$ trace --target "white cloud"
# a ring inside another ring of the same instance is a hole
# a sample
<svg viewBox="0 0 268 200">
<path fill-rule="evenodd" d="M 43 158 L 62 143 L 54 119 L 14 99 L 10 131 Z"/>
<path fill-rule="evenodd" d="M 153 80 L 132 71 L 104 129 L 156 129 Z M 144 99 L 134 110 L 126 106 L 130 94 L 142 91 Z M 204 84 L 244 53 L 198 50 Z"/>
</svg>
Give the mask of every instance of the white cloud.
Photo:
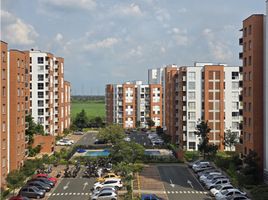
<svg viewBox="0 0 268 200">
<path fill-rule="evenodd" d="M 40 0 L 42 3 L 50 5 L 57 7 L 74 8 L 90 10 L 94 9 L 96 6 L 96 1 L 94 0 Z"/>
<path fill-rule="evenodd" d="M 131 49 L 127 56 L 129 57 L 138 56 L 142 56 L 143 54 L 143 52 L 142 54 L 143 50 L 141 46 L 139 45 L 135 48 Z"/>
<path fill-rule="evenodd" d="M 157 20 L 163 23 L 163 22 L 168 21 L 172 18 L 171 17 L 169 13 L 166 9 L 157 8 L 155 12 L 156 18 Z"/>
<path fill-rule="evenodd" d="M 32 25 L 26 23 L 21 19 L 17 17 L 11 13 L 7 11 L 1 10 L 1 19 L 3 24 L 2 27 L 2 36 L 3 40 L 7 40 L 5 41 L 12 44 L 23 45 L 31 45 L 35 43 L 35 40 L 38 36 L 38 34 Z"/>
<path fill-rule="evenodd" d="M 173 28 L 169 31 L 167 32 L 172 35 L 173 38 L 178 46 L 185 46 L 189 44 L 189 38 L 187 32 L 187 30 L 185 29 L 180 29 L 175 27 Z"/>
<path fill-rule="evenodd" d="M 138 16 L 142 16 L 143 14 L 141 10 L 140 6 L 134 3 L 133 3 L 129 5 L 125 5 L 115 6 L 115 10 L 114 8 L 115 11 L 124 15 Z"/>
<path fill-rule="evenodd" d="M 99 41 L 95 43 L 85 45 L 84 48 L 87 50 L 92 50 L 102 48 L 109 48 L 113 46 L 119 42 L 119 39 L 111 37 L 109 38 L 107 38 L 103 40 Z"/>
<path fill-rule="evenodd" d="M 61 42 L 63 39 L 63 35 L 61 33 L 57 33 L 56 38 L 55 36 L 55 40 L 58 42 Z"/>
<path fill-rule="evenodd" d="M 208 43 L 209 50 L 211 55 L 215 57 L 215 60 L 227 62 L 225 61 L 230 61 L 232 57 L 232 52 L 228 44 L 225 40 L 220 40 L 220 37 L 215 37 L 215 34 L 211 29 L 207 28 L 202 31 L 203 35 L 206 39 Z"/>
</svg>

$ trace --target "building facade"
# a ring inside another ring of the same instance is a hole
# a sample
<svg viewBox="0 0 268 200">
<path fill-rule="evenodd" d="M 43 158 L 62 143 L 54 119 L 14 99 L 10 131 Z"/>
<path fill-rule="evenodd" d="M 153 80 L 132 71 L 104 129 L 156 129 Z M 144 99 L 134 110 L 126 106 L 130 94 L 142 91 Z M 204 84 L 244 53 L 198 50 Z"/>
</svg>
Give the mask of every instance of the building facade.
<svg viewBox="0 0 268 200">
<path fill-rule="evenodd" d="M 70 84 L 64 81 L 64 58 L 56 57 L 52 54 L 39 51 L 32 50 L 29 52 L 30 58 L 30 73 L 31 77 L 30 86 L 30 95 L 31 107 L 30 109 L 32 116 L 36 122 L 41 124 L 44 128 L 46 134 L 53 135 L 60 135 L 63 133 L 64 129 L 69 127 L 70 123 Z"/>
<path fill-rule="evenodd" d="M 162 88 L 160 84 L 155 84 L 145 85 L 140 81 L 136 81 L 132 82 L 126 82 L 123 84 L 118 85 L 118 84 L 111 85 L 111 84 L 106 85 L 106 120 L 109 125 L 113 123 L 121 125 L 126 129 L 130 128 L 143 127 L 147 127 L 147 119 L 149 118 L 153 120 L 156 126 L 162 126 Z"/>
<path fill-rule="evenodd" d="M 243 21 L 243 28 L 240 30 L 244 33 L 241 39 L 240 38 L 240 43 L 243 47 L 243 52 L 240 53 L 239 56 L 243 61 L 243 94 L 242 98 L 243 106 L 243 122 L 241 142 L 242 147 L 241 150 L 243 155 L 247 155 L 251 151 L 256 151 L 260 159 L 260 171 L 263 171 L 264 142 L 264 125 L 263 121 L 264 111 L 264 99 L 263 88 L 264 80 L 263 82 L 264 66 L 264 35 L 265 31 L 264 27 L 265 17 L 266 16 L 257 14 L 249 17 Z"/>
<path fill-rule="evenodd" d="M 8 109 L 8 96 L 7 98 L 8 92 L 8 76 L 7 72 L 8 64 L 8 46 L 6 42 L 1 41 L 1 51 L 0 66 L 1 74 L 0 87 L 1 91 L 0 104 L 1 107 L 0 112 L 0 132 L 1 152 L 0 157 L 1 155 L 0 162 L 0 181 L 1 187 L 5 186 L 7 184 L 6 183 L 5 179 L 8 173 L 8 168 L 9 158 L 8 153 L 9 155 L 8 142 L 9 139 L 8 134 L 8 117 L 7 113 Z"/>
</svg>

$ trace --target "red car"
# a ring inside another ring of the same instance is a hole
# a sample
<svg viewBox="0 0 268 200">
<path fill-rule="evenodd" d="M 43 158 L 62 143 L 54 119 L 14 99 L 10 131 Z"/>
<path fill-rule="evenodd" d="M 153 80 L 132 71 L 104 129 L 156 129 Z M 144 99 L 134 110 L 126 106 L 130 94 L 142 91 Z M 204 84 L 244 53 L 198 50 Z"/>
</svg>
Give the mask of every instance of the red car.
<svg viewBox="0 0 268 200">
<path fill-rule="evenodd" d="M 48 174 L 36 174 L 36 176 L 35 174 L 33 178 L 42 177 L 46 178 L 51 181 L 55 183 L 56 185 L 57 181 L 57 178 L 49 176 Z"/>
<path fill-rule="evenodd" d="M 30 200 L 28 199 L 30 198 L 21 196 L 17 195 L 19 196 L 14 196 L 9 199 L 10 200 Z"/>
</svg>

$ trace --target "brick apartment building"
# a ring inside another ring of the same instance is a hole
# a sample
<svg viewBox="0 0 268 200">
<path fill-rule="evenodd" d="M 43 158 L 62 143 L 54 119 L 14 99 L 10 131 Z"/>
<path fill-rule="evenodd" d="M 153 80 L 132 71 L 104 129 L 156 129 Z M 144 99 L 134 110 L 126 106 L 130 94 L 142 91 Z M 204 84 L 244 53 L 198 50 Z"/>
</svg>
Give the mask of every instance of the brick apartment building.
<svg viewBox="0 0 268 200">
<path fill-rule="evenodd" d="M 223 145 L 224 135 L 225 131 L 229 129 L 237 134 L 238 138 L 240 134 L 239 124 L 241 120 L 241 111 L 242 107 L 239 102 L 239 96 L 241 92 L 241 76 L 239 72 L 239 67 L 231 67 L 224 65 L 215 65 L 211 63 L 196 63 L 195 66 L 179 67 L 175 65 L 169 65 L 164 68 L 162 73 L 163 87 L 163 93 L 165 94 L 163 98 L 164 105 L 165 121 L 164 127 L 167 134 L 171 136 L 173 142 L 181 145 L 184 150 L 198 150 L 199 139 L 195 134 L 197 122 L 203 120 L 208 121 L 210 128 L 212 129 L 209 136 L 210 142 L 219 146 L 220 150 L 226 149 Z M 152 73 L 151 69 L 148 73 Z M 161 70 L 156 71 L 161 73 Z M 159 73 L 156 77 L 160 75 Z"/>
<path fill-rule="evenodd" d="M 151 118 L 155 122 L 155 126 L 162 126 L 162 88 L 160 84 L 155 84 L 145 85 L 140 81 L 136 81 L 134 82 L 127 82 L 121 85 L 117 84 L 110 84 L 106 85 L 106 119 L 107 123 L 112 123 L 119 124 L 123 126 L 123 128 L 136 128 L 137 126 L 144 127 L 148 127 L 146 122 L 147 118 Z"/>
<path fill-rule="evenodd" d="M 64 62 L 63 58 L 54 57 L 51 53 L 42 53 L 39 51 L 23 51 L 12 49 L 8 51 L 8 44 L 1 40 L 1 61 L 0 59 L 1 78 L 0 85 L 1 91 L 0 106 L 1 104 L 0 115 L 0 140 L 1 143 L 0 168 L 1 187 L 5 187 L 6 183 L 5 179 L 8 173 L 13 170 L 18 169 L 22 166 L 27 155 L 27 138 L 25 138 L 25 131 L 27 127 L 25 120 L 26 115 L 31 114 L 36 122 L 42 124 L 47 134 L 54 135 L 62 134 L 63 130 L 70 126 L 70 83 L 64 80 Z"/>
<path fill-rule="evenodd" d="M 264 33 L 265 27 L 264 29 L 265 16 L 261 14 L 256 14 L 249 17 L 243 21 L 243 27 L 241 30 L 243 34 L 242 38 L 239 39 L 239 44 L 243 46 L 243 51 L 238 55 L 243 62 L 243 66 L 241 69 L 243 72 L 243 94 L 242 98 L 243 106 L 243 124 L 241 138 L 241 146 L 240 150 L 243 155 L 247 155 L 251 150 L 256 151 L 260 159 L 260 167 L 262 172 L 263 168 L 264 159 L 263 161 L 264 151 L 264 92 L 263 93 L 264 86 L 263 76 L 264 72 L 264 48 L 265 46 Z"/>
</svg>

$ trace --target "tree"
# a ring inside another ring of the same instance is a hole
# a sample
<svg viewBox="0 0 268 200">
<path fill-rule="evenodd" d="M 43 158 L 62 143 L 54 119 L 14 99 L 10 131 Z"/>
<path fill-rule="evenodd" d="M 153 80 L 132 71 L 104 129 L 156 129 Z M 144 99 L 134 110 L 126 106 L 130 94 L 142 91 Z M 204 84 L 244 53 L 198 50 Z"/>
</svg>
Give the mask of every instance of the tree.
<svg viewBox="0 0 268 200">
<path fill-rule="evenodd" d="M 204 160 L 206 156 L 206 154 L 208 154 L 210 152 L 214 154 L 215 154 L 216 151 L 217 153 L 217 149 L 215 145 L 213 145 L 209 144 L 209 139 L 208 135 L 211 130 L 208 125 L 208 122 L 202 121 L 198 124 L 197 123 L 197 128 L 196 126 L 197 131 L 195 131 L 195 134 L 202 138 L 201 139 L 201 140 L 198 147 L 200 152 L 203 154 Z"/>
<path fill-rule="evenodd" d="M 136 128 L 140 128 L 141 124 L 141 121 L 137 120 L 139 121 L 136 121 Z"/>
<path fill-rule="evenodd" d="M 82 129 L 87 127 L 88 126 L 88 122 L 89 122 L 88 118 L 84 109 L 79 113 L 77 114 L 74 120 L 73 124 L 80 130 L 82 130 Z"/>
<path fill-rule="evenodd" d="M 235 146 L 238 142 L 238 137 L 236 133 L 231 131 L 229 128 L 225 133 L 224 140 L 223 144 L 231 150 L 233 146 Z"/>
<path fill-rule="evenodd" d="M 29 144 L 32 144 L 33 142 L 33 136 L 36 134 L 41 134 L 43 135 L 44 133 L 44 129 L 42 125 L 40 124 L 36 124 L 34 121 L 32 116 L 31 115 L 27 115 L 25 118 L 26 123 L 28 124 L 28 128 L 26 129 L 25 134 L 29 139 Z"/>
<path fill-rule="evenodd" d="M 8 174 L 6 179 L 8 188 L 9 188 L 14 191 L 17 188 L 21 187 L 24 183 L 23 183 L 25 178 L 23 174 L 23 173 L 18 170 L 13 170 L 15 171 L 12 171 Z"/>
<path fill-rule="evenodd" d="M 111 142 L 113 145 L 120 141 L 124 139 L 125 137 L 124 129 L 121 126 L 117 125 L 110 125 L 100 130 L 98 134 L 98 139 L 104 140 L 108 142 Z"/>
<path fill-rule="evenodd" d="M 147 126 L 148 124 L 149 129 L 151 129 L 154 125 L 155 127 L 155 123 L 151 118 L 147 118 L 146 121 Z"/>
</svg>

